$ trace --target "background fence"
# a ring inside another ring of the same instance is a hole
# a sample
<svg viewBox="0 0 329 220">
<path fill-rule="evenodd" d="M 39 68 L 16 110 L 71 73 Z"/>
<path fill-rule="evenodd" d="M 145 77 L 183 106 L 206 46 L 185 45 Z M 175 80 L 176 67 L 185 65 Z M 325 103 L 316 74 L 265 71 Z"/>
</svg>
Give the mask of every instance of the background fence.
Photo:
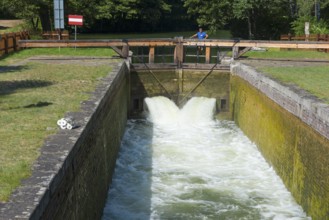
<svg viewBox="0 0 329 220">
<path fill-rule="evenodd" d="M 281 35 L 280 40 L 297 41 L 329 41 L 329 35 L 327 34 L 319 34 L 305 35 L 298 35 L 294 36 L 294 35 L 289 34 L 287 35 Z"/>
<path fill-rule="evenodd" d="M 25 40 L 30 39 L 30 36 L 28 31 L 23 31 L 21 32 L 11 33 L 1 34 L 0 37 L 0 56 L 11 53 L 11 52 L 20 50 L 20 48 L 18 42 L 20 40 Z"/>
<path fill-rule="evenodd" d="M 286 35 L 281 35 L 280 38 L 281 41 L 329 41 L 329 34 L 321 34 L 303 35 L 294 35 L 288 34 Z M 317 51 L 319 51 L 327 53 L 328 51 L 328 49 L 317 49 Z M 287 49 L 283 49 L 281 50 L 285 50 Z M 290 50 L 289 48 L 288 50 Z M 308 50 L 307 48 L 306 50 Z"/>
</svg>

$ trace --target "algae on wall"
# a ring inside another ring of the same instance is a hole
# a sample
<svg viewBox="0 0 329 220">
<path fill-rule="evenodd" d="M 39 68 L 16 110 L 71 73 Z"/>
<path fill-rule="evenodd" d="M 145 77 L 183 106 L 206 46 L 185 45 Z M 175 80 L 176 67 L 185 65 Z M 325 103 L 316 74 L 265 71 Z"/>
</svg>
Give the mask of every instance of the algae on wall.
<svg viewBox="0 0 329 220">
<path fill-rule="evenodd" d="M 265 158 L 274 168 L 296 200 L 313 219 L 326 219 L 329 215 L 329 140 L 324 137 L 312 129 L 299 119 L 275 103 L 258 90 L 253 87 L 247 82 L 236 76 L 231 76 L 230 106 L 232 117 L 237 124 L 251 140 L 255 142 Z"/>
</svg>

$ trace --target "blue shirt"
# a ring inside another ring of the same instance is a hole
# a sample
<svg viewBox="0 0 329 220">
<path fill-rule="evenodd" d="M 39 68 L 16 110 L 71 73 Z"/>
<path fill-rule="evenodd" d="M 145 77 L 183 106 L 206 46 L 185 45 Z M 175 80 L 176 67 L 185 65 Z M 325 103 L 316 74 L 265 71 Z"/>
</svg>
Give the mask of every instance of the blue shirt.
<svg viewBox="0 0 329 220">
<path fill-rule="evenodd" d="M 198 32 L 197 35 L 198 39 L 204 39 L 206 37 L 206 33 L 204 32 Z"/>
</svg>

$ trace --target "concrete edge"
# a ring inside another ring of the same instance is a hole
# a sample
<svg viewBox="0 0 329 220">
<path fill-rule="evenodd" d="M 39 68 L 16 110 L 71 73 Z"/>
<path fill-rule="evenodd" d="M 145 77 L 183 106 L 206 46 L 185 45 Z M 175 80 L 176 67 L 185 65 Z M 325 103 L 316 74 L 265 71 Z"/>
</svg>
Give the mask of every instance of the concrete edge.
<svg viewBox="0 0 329 220">
<path fill-rule="evenodd" d="M 233 62 L 230 67 L 231 73 L 232 74 L 240 77 L 248 82 L 257 89 L 263 93 L 276 103 L 297 117 L 328 139 L 329 139 L 329 105 L 324 103 L 316 97 L 301 89 L 288 85 L 284 85 L 277 81 L 268 77 L 249 66 L 238 62 Z"/>
</svg>

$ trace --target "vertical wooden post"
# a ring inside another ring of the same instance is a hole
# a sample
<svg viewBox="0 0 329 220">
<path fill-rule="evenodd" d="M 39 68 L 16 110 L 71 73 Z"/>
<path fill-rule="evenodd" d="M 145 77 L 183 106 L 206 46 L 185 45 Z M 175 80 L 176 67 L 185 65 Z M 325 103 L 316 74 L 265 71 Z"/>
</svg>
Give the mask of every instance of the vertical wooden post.
<svg viewBox="0 0 329 220">
<path fill-rule="evenodd" d="M 209 64 L 210 63 L 211 55 L 211 47 L 206 47 L 205 52 L 205 63 Z"/>
<path fill-rule="evenodd" d="M 183 62 L 184 53 L 183 42 L 182 44 L 183 40 L 183 37 L 175 37 L 176 47 L 175 46 L 174 58 L 174 62 L 179 66 L 177 67 L 181 67 L 181 66 Z"/>
<path fill-rule="evenodd" d="M 17 51 L 18 49 L 18 40 L 20 40 L 16 38 L 19 38 L 19 33 L 13 33 L 13 45 L 14 51 Z"/>
<path fill-rule="evenodd" d="M 150 46 L 149 51 L 149 62 L 150 64 L 154 63 L 155 53 L 155 47 L 154 46 Z"/>
<path fill-rule="evenodd" d="M 325 34 L 324 37 L 324 41 L 329 41 L 329 35 L 327 34 Z M 327 53 L 328 51 L 328 49 L 325 49 L 324 52 Z"/>
<path fill-rule="evenodd" d="M 0 36 L 0 56 L 4 55 L 3 54 L 3 52 L 2 51 L 4 50 L 4 46 L 3 48 L 4 44 L 2 43 L 3 39 L 1 33 Z"/>
<path fill-rule="evenodd" d="M 5 54 L 8 54 L 9 50 L 8 52 L 8 34 L 5 34 L 4 37 L 4 42 L 5 50 Z"/>
</svg>

